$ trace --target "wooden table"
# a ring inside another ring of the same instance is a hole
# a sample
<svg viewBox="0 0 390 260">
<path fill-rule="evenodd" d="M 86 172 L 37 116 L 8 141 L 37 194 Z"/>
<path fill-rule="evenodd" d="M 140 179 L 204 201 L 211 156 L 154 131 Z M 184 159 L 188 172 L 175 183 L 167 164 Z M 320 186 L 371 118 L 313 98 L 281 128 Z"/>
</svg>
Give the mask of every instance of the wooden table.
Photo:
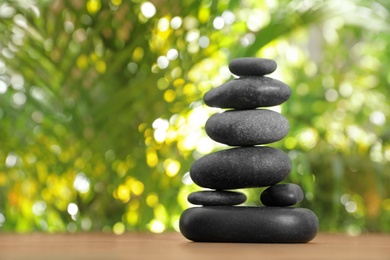
<svg viewBox="0 0 390 260">
<path fill-rule="evenodd" d="M 339 234 L 319 234 L 312 242 L 305 244 L 244 244 L 222 243 L 195 243 L 187 240 L 177 233 L 154 234 L 142 233 L 129 233 L 119 236 L 108 234 L 95 233 L 73 234 L 58 234 L 54 235 L 46 234 L 0 234 L 0 259 L 14 260 L 19 259 L 27 260 L 32 259 L 67 259 L 71 260 L 80 259 L 105 259 L 109 260 L 120 259 L 188 259 L 205 260 L 210 259 L 214 260 L 223 259 L 284 259 L 324 259 L 328 260 L 345 259 L 363 259 L 367 260 L 378 259 L 390 260 L 390 234 L 368 234 L 355 237 Z"/>
</svg>

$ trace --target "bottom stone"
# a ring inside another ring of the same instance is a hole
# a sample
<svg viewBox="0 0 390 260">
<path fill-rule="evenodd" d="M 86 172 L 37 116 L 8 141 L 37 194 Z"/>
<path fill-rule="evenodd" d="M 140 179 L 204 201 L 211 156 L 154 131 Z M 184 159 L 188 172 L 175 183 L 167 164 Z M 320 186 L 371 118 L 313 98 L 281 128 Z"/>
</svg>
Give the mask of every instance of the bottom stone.
<svg viewBox="0 0 390 260">
<path fill-rule="evenodd" d="M 302 208 L 278 207 L 265 207 L 205 206 L 199 207 L 189 208 L 182 213 L 180 220 L 180 232 L 188 239 L 197 242 L 238 242 L 261 243 L 304 243 L 310 241 L 316 236 L 319 226 L 318 219 L 314 213 L 308 209 Z"/>
</svg>

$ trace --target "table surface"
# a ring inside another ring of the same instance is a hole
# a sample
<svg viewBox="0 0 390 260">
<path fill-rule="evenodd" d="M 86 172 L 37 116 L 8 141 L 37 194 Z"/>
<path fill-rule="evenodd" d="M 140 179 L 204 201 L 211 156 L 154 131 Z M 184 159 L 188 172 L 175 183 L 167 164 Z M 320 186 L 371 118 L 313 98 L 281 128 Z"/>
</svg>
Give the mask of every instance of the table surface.
<svg viewBox="0 0 390 260">
<path fill-rule="evenodd" d="M 128 233 L 119 236 L 111 234 L 93 233 L 65 234 L 12 234 L 0 233 L 0 259 L 12 260 L 17 259 L 126 259 L 194 259 L 199 260 L 216 259 L 295 259 L 371 259 L 390 259 L 390 234 L 367 234 L 353 237 L 343 234 L 326 234 L 322 233 L 309 243 L 303 244 L 259 244 L 237 243 L 196 243 L 187 240 L 178 233 L 151 234 L 147 233 Z"/>
</svg>

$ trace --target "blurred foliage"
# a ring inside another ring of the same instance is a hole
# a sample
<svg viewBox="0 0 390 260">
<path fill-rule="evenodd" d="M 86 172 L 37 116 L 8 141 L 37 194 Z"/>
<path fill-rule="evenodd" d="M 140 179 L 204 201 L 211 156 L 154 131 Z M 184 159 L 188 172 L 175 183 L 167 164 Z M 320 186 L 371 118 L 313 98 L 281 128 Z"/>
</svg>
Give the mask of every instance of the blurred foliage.
<svg viewBox="0 0 390 260">
<path fill-rule="evenodd" d="M 212 141 L 205 135 L 203 127 L 208 117 L 219 110 L 205 107 L 201 99 L 205 92 L 231 79 L 227 65 L 232 58 L 248 56 L 276 59 L 279 67 L 271 76 L 289 84 L 294 92 L 289 101 L 273 109 L 282 112 L 290 121 L 291 131 L 285 139 L 273 145 L 287 152 L 294 163 L 293 170 L 287 181 L 299 184 L 305 189 L 306 199 L 300 206 L 311 208 L 319 216 L 322 230 L 347 232 L 354 234 L 366 231 L 390 231 L 390 142 L 389 103 L 390 63 L 389 4 L 384 1 L 309 1 L 291 0 L 192 1 L 156 0 L 151 2 L 114 0 L 106 1 L 47 0 L 43 1 L 1 1 L 0 9 L 0 230 L 23 232 L 29 231 L 68 232 L 100 230 L 122 233 L 126 230 L 148 230 L 155 232 L 177 229 L 180 212 L 189 205 L 186 198 L 189 193 L 200 188 L 190 182 L 188 171 L 194 160 L 214 150 L 227 148 Z M 258 204 L 259 189 L 248 189 L 249 205 Z"/>
</svg>

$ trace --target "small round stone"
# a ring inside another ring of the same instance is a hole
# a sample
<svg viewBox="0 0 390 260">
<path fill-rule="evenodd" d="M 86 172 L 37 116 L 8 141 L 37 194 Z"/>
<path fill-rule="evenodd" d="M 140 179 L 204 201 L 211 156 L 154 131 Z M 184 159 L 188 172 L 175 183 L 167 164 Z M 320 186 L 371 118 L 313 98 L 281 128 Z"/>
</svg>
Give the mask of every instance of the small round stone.
<svg viewBox="0 0 390 260">
<path fill-rule="evenodd" d="M 319 225 L 317 216 L 311 210 L 303 208 L 281 207 L 249 207 L 241 206 L 235 207 L 229 206 L 211 207 L 205 206 L 190 208 L 183 212 L 180 218 L 179 225 L 180 231 L 187 239 L 198 242 L 238 242 L 261 243 L 304 243 L 313 239 L 316 235 L 318 231 Z"/>
<path fill-rule="evenodd" d="M 211 107 L 243 109 L 254 109 L 258 107 L 266 107 L 275 106 L 283 103 L 289 99 L 292 92 L 290 87 L 284 83 L 278 80 L 266 77 L 241 77 L 243 78 L 234 79 L 208 91 L 203 98 L 205 104 Z"/>
<path fill-rule="evenodd" d="M 190 170 L 191 179 L 199 186 L 206 188 L 221 190 L 271 186 L 278 183 L 287 177 L 291 170 L 291 162 L 288 156 L 282 151 L 273 147 L 261 146 L 248 146 L 223 150 L 206 155 L 195 161 Z"/>
<path fill-rule="evenodd" d="M 188 197 L 188 201 L 193 204 L 197 205 L 212 206 L 231 206 L 241 204 L 245 202 L 246 200 L 246 196 L 245 194 L 240 192 L 224 191 L 197 191 L 199 192 L 194 192 L 189 195 Z"/>
<path fill-rule="evenodd" d="M 229 70 L 234 74 L 238 76 L 261 76 L 272 73 L 276 70 L 277 66 L 276 62 L 273 60 L 261 58 L 254 58 L 248 57 L 250 58 L 238 58 L 231 61 L 229 65 Z"/>
<path fill-rule="evenodd" d="M 302 201 L 304 197 L 303 191 L 302 191 L 301 187 L 295 184 L 278 184 L 270 187 L 263 191 L 260 197 L 262 204 L 268 206 L 282 206 L 280 207 L 288 206 L 292 206 Z"/>
<path fill-rule="evenodd" d="M 205 129 L 208 136 L 215 141 L 232 146 L 246 146 L 264 144 L 275 142 L 280 140 L 288 134 L 290 128 L 288 121 L 284 116 L 279 113 L 269 110 L 259 109 L 257 110 L 232 110 L 212 115 L 207 121 L 205 125 Z"/>
</svg>

